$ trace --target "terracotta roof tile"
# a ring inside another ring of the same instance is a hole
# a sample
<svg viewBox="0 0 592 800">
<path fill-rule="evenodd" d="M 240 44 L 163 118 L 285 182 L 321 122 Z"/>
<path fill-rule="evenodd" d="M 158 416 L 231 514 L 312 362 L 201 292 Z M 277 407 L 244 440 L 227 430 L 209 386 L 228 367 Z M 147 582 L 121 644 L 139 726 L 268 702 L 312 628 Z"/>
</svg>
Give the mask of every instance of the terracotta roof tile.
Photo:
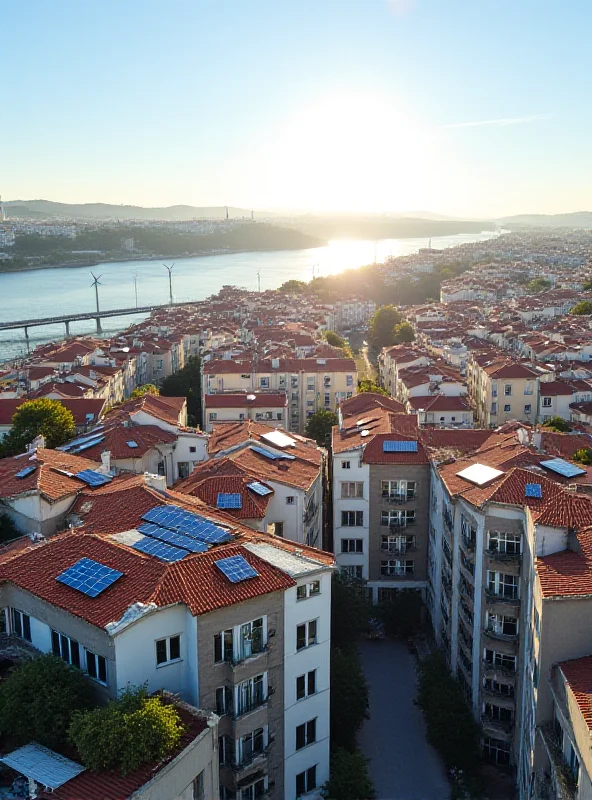
<svg viewBox="0 0 592 800">
<path fill-rule="evenodd" d="M 589 729 L 592 731 L 592 656 L 587 656 L 577 659 L 561 662 L 557 665 L 563 674 L 566 682 L 573 693 L 581 713 Z"/>
<path fill-rule="evenodd" d="M 78 493 L 88 485 L 76 477 L 70 477 L 57 471 L 62 470 L 73 473 L 89 469 L 96 470 L 99 464 L 89 459 L 56 450 L 46 449 L 39 449 L 29 455 L 16 456 L 0 460 L 0 497 L 13 497 L 28 493 L 38 492 L 50 500 L 54 501 Z M 17 478 L 16 474 L 27 466 L 36 466 L 35 472 L 23 478 Z"/>
</svg>

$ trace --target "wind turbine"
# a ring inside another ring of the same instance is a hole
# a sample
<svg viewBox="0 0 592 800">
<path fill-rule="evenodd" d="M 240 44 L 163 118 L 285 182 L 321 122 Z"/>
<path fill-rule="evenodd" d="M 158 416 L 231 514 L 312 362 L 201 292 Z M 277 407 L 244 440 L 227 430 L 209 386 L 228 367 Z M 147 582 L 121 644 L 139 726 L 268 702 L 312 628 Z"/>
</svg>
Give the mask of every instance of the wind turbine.
<svg viewBox="0 0 592 800">
<path fill-rule="evenodd" d="M 91 272 L 93 279 L 94 279 L 90 287 L 94 286 L 95 290 L 96 302 L 96 309 L 98 315 L 99 313 L 99 305 L 98 286 L 103 284 L 100 284 L 99 280 L 102 275 L 96 276 Z"/>
<path fill-rule="evenodd" d="M 175 265 L 175 263 L 173 263 L 170 267 L 167 265 L 163 263 L 163 265 L 167 270 L 169 274 L 169 294 L 170 302 L 171 306 L 173 304 L 172 283 L 172 271 Z"/>
</svg>

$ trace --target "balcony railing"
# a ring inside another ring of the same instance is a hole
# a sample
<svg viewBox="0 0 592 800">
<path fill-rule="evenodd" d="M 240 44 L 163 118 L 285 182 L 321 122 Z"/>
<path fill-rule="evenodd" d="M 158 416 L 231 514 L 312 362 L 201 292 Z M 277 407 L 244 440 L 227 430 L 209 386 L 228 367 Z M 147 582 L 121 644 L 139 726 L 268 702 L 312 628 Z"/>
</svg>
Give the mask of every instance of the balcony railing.
<svg viewBox="0 0 592 800">
<path fill-rule="evenodd" d="M 416 496 L 415 492 L 389 493 L 382 492 L 382 501 L 385 502 L 395 504 L 401 504 L 413 500 Z"/>
<path fill-rule="evenodd" d="M 502 603 L 510 604 L 515 606 L 520 604 L 520 599 L 517 592 L 517 586 L 515 592 L 513 591 L 506 593 L 503 591 L 497 590 L 486 587 L 485 592 L 487 598 L 489 602 Z"/>
<path fill-rule="evenodd" d="M 240 665 L 247 660 L 267 652 L 269 647 L 268 643 L 253 641 L 251 648 L 241 648 L 240 652 L 231 658 L 227 659 L 233 668 Z"/>
<path fill-rule="evenodd" d="M 516 670 L 500 665 L 494 663 L 483 659 L 483 664 L 485 669 L 494 671 L 507 677 L 516 678 Z"/>
<path fill-rule="evenodd" d="M 498 561 L 503 562 L 519 562 L 521 559 L 521 553 L 503 552 L 496 548 L 494 549 L 487 549 L 486 552 L 489 557 Z"/>
<path fill-rule="evenodd" d="M 475 540 L 470 537 L 463 535 L 461 539 L 463 545 L 465 549 L 469 552 L 473 553 L 475 550 L 476 544 Z"/>
<path fill-rule="evenodd" d="M 500 641 L 515 642 L 518 638 L 518 634 L 507 634 L 499 632 L 492 628 L 486 628 L 484 631 L 485 635 L 492 639 Z"/>
<path fill-rule="evenodd" d="M 407 518 L 401 518 L 392 520 L 394 519 L 389 520 L 388 525 L 391 530 L 401 529 L 402 528 L 406 528 L 408 524 L 413 524 L 411 523 L 415 521 L 408 520 Z"/>
<path fill-rule="evenodd" d="M 487 727 L 503 733 L 508 734 L 513 730 L 514 724 L 514 720 L 501 720 L 486 714 L 482 714 L 481 717 L 482 724 Z"/>
<path fill-rule="evenodd" d="M 384 544 L 381 545 L 381 552 L 389 554 L 402 554 L 416 551 L 417 549 L 415 542 L 411 543 L 391 544 L 386 545 Z"/>
<path fill-rule="evenodd" d="M 272 693 L 270 689 L 265 697 L 262 693 L 245 703 L 239 703 L 238 708 L 234 711 L 233 716 L 236 719 L 265 705 L 268 701 L 269 697 Z"/>
<path fill-rule="evenodd" d="M 239 772 L 251 766 L 260 759 L 262 760 L 268 756 L 271 746 L 275 739 L 271 737 L 267 745 L 244 755 L 240 761 L 232 761 L 230 765 L 234 771 Z"/>
</svg>

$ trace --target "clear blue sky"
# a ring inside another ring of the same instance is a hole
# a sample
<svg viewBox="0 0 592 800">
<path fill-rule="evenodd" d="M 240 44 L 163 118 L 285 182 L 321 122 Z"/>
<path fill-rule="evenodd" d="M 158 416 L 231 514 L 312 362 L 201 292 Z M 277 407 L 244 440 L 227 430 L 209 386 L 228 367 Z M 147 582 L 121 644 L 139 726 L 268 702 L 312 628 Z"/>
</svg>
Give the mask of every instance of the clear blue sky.
<svg viewBox="0 0 592 800">
<path fill-rule="evenodd" d="M 0 191 L 5 199 L 45 198 L 67 202 L 103 202 L 166 205 L 178 203 L 255 207 L 378 210 L 426 209 L 452 215 L 491 216 L 527 212 L 548 213 L 592 209 L 592 106 L 590 102 L 592 2 L 585 0 L 191 0 L 0 0 L 0 48 L 3 80 Z"/>
</svg>

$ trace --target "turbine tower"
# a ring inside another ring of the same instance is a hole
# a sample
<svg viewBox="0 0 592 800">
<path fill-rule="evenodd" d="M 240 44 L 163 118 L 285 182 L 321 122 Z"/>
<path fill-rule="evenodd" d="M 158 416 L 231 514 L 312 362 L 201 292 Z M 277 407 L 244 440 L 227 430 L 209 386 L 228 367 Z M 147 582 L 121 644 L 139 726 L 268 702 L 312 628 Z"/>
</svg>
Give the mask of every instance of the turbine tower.
<svg viewBox="0 0 592 800">
<path fill-rule="evenodd" d="M 91 274 L 94 279 L 90 286 L 95 288 L 96 306 L 97 315 L 100 313 L 99 308 L 99 303 L 98 286 L 101 285 L 99 281 L 101 275 L 96 276 L 91 271 Z"/>
<path fill-rule="evenodd" d="M 176 263 L 173 263 L 170 267 L 163 263 L 163 266 L 167 269 L 169 276 L 169 301 L 171 306 L 173 304 L 172 281 L 172 271 Z"/>
</svg>

